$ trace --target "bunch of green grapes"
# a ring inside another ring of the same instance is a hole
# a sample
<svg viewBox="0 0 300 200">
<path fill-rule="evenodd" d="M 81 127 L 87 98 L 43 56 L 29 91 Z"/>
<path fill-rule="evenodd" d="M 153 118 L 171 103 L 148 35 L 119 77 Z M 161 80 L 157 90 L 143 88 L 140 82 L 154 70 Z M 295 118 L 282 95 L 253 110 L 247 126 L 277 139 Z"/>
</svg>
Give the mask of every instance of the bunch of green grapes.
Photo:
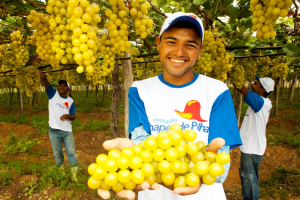
<svg viewBox="0 0 300 200">
<path fill-rule="evenodd" d="M 233 66 L 231 70 L 231 74 L 232 78 L 230 80 L 231 83 L 235 85 L 237 89 L 241 89 L 244 85 L 245 81 L 245 71 L 243 65 L 240 64 L 239 61 L 235 61 L 233 64 Z"/>
<path fill-rule="evenodd" d="M 276 24 L 276 20 L 280 17 L 285 17 L 287 16 L 289 11 L 289 7 L 293 4 L 293 0 L 284 0 L 280 1 L 274 0 L 251 0 L 250 3 L 251 6 L 250 9 L 253 14 L 253 18 L 252 22 L 253 24 L 252 29 L 253 31 L 257 31 L 256 34 L 256 38 L 264 40 L 270 38 L 275 38 L 277 33 L 273 30 Z"/>
<path fill-rule="evenodd" d="M 104 190 L 111 190 L 116 192 L 120 192 L 124 189 L 129 190 L 133 190 L 137 185 L 146 181 L 152 186 L 155 182 L 162 183 L 167 186 L 182 187 L 194 187 L 198 185 L 200 181 L 207 185 L 215 184 L 216 177 L 222 175 L 225 171 L 224 165 L 230 161 L 230 155 L 224 152 L 217 154 L 205 150 L 206 144 L 202 141 L 194 142 L 198 136 L 195 131 L 186 129 L 182 130 L 180 125 L 176 123 L 171 125 L 167 131 L 161 131 L 156 137 L 152 135 L 148 137 L 145 141 L 132 147 L 127 147 L 121 150 L 113 149 L 109 151 L 107 155 L 103 154 L 98 155 L 96 159 L 96 163 L 92 163 L 88 168 L 88 172 L 91 176 L 88 180 L 88 184 L 89 188 L 94 189 L 100 188 Z M 211 143 L 217 143 L 224 139 L 218 138 Z"/>
<path fill-rule="evenodd" d="M 140 35 L 141 38 L 144 39 L 148 36 L 147 35 L 151 34 L 151 27 L 153 24 L 153 20 L 148 18 L 147 16 L 148 12 L 148 10 L 151 6 L 149 2 L 142 3 L 142 1 L 140 0 L 133 0 L 131 3 L 132 8 L 130 10 L 130 16 L 133 21 L 134 27 L 136 29 L 132 30 L 134 31 L 136 35 Z"/>
<path fill-rule="evenodd" d="M 195 67 L 197 72 L 198 71 L 201 73 L 206 73 L 215 78 L 224 82 L 227 78 L 227 72 L 231 70 L 233 61 L 234 59 L 230 52 L 226 52 L 225 47 L 218 35 L 217 33 L 218 29 L 213 29 L 215 30 L 211 31 L 206 30 L 204 33 L 204 41 L 203 43 L 204 47 L 197 62 Z"/>
<path fill-rule="evenodd" d="M 34 10 L 30 10 L 30 15 L 27 16 L 27 20 L 32 21 L 32 27 L 36 30 L 31 37 L 37 47 L 36 52 L 40 57 L 43 60 L 48 62 L 52 66 L 54 70 L 56 70 L 60 69 L 59 61 L 57 60 L 55 56 L 55 52 L 52 48 L 53 31 L 54 30 L 50 29 L 49 17 L 45 15 L 42 13 L 38 13 Z"/>
<path fill-rule="evenodd" d="M 39 89 L 40 81 L 39 76 L 39 72 L 37 68 L 33 66 L 28 66 L 24 68 L 25 80 L 25 85 L 26 95 L 29 97 L 31 97 L 33 93 Z"/>
<path fill-rule="evenodd" d="M 245 76 L 246 80 L 253 80 L 255 79 L 255 75 L 257 74 L 258 69 L 256 60 L 252 58 L 245 58 L 247 59 L 242 59 L 240 62 L 241 65 L 243 65 L 246 73 Z"/>
<path fill-rule="evenodd" d="M 135 64 L 136 77 L 139 81 L 140 80 L 150 77 L 147 75 L 149 75 L 149 71 L 150 70 L 146 69 L 146 64 L 144 63 L 138 63 L 140 64 Z M 141 62 L 145 61 L 144 58 L 135 58 L 135 62 Z"/>
<path fill-rule="evenodd" d="M 258 66 L 261 66 L 260 70 L 261 69 L 260 73 L 264 74 L 262 75 L 265 76 L 266 76 L 270 74 L 270 70 L 269 66 L 272 65 L 273 65 L 273 61 L 269 58 L 271 57 L 258 57 L 256 61 Z"/>
<path fill-rule="evenodd" d="M 149 75 L 149 77 L 153 77 L 158 75 L 162 73 L 163 69 L 161 62 L 151 62 L 153 63 L 148 63 L 147 66 L 150 72 Z M 159 60 L 159 56 L 154 56 L 153 59 L 150 60 Z"/>
<path fill-rule="evenodd" d="M 16 67 L 24 67 L 28 61 L 29 59 L 28 44 L 29 44 L 28 40 L 25 44 L 25 46 L 21 44 L 24 42 L 23 36 L 20 31 L 17 31 L 10 34 L 11 40 L 12 42 L 10 46 L 11 50 L 15 53 L 15 57 Z"/>
<path fill-rule="evenodd" d="M 140 35 L 141 39 L 145 39 L 151 32 L 153 21 L 146 16 L 148 13 L 148 9 L 151 5 L 147 2 L 143 3 L 139 0 L 135 0 L 128 4 L 132 7 L 129 11 L 129 5 L 122 0 L 109 0 L 109 2 L 112 6 L 112 10 L 108 9 L 104 12 L 108 19 L 104 25 L 108 32 L 108 35 L 103 36 L 100 43 L 101 45 L 100 47 L 102 55 L 108 57 L 102 66 L 104 72 L 106 71 L 108 75 L 113 71 L 114 65 L 112 62 L 111 58 L 118 54 L 119 57 L 124 57 L 124 52 L 131 52 L 130 48 L 132 44 L 128 39 L 130 23 L 136 28 L 132 30 L 136 35 Z M 130 20 L 128 18 L 130 14 Z"/>
<path fill-rule="evenodd" d="M 290 70 L 289 71 L 289 67 L 287 63 L 281 63 L 277 60 L 279 59 L 274 59 L 274 61 L 272 69 L 272 77 L 275 78 L 282 78 L 282 80 L 286 80 L 288 74 Z"/>
</svg>

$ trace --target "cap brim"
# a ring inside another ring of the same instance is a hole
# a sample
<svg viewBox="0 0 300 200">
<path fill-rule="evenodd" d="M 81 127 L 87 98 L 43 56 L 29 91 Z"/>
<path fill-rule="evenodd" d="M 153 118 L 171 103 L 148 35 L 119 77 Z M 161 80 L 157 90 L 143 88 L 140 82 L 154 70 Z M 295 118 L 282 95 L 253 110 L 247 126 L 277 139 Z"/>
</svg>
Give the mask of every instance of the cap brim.
<svg viewBox="0 0 300 200">
<path fill-rule="evenodd" d="M 256 79 L 260 81 L 260 78 L 256 75 L 255 74 Z"/>
<path fill-rule="evenodd" d="M 182 16 L 178 17 L 170 23 L 170 25 L 164 30 L 166 31 L 170 29 L 171 26 L 180 21 L 189 22 L 193 24 L 198 30 L 198 32 L 201 38 L 202 41 L 203 37 L 203 31 L 198 21 L 194 18 L 190 16 Z"/>
</svg>

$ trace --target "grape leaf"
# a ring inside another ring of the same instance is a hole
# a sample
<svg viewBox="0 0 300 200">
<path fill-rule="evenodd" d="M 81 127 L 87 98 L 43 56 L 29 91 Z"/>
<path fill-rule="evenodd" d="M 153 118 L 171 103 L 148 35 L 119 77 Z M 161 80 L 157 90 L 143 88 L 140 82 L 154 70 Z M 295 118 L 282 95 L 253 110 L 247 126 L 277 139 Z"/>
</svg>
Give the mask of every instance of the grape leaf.
<svg viewBox="0 0 300 200">
<path fill-rule="evenodd" d="M 200 4 L 201 6 L 203 4 L 205 0 L 193 0 L 193 4 L 198 5 Z"/>
<path fill-rule="evenodd" d="M 245 46 L 245 41 L 243 40 L 237 40 L 233 42 L 230 46 L 231 47 L 238 47 Z"/>
<path fill-rule="evenodd" d="M 227 32 L 231 32 L 232 30 L 230 26 L 231 25 L 226 24 L 223 28 L 224 31 Z"/>
<path fill-rule="evenodd" d="M 283 50 L 288 56 L 293 57 L 299 57 L 300 55 L 300 48 L 297 46 L 291 43 L 287 44 L 284 48 L 283 46 Z"/>
</svg>

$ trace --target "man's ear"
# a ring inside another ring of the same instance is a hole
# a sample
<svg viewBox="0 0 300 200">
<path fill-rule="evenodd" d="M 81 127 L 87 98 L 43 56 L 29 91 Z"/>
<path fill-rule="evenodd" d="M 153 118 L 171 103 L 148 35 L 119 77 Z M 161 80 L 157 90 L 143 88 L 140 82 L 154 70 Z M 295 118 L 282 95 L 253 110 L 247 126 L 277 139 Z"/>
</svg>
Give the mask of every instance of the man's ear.
<svg viewBox="0 0 300 200">
<path fill-rule="evenodd" d="M 158 52 L 159 51 L 160 37 L 156 37 L 156 42 Z"/>
</svg>

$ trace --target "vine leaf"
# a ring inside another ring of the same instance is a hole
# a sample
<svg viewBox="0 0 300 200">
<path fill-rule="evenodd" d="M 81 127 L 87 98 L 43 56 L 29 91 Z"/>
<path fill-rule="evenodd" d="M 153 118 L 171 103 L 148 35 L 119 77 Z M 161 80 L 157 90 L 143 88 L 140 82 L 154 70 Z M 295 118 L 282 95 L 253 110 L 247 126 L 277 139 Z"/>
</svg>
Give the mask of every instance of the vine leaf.
<svg viewBox="0 0 300 200">
<path fill-rule="evenodd" d="M 197 5 L 201 4 L 202 5 L 203 4 L 205 0 L 193 0 L 193 4 Z"/>
<path fill-rule="evenodd" d="M 300 48 L 297 46 L 291 43 L 287 44 L 284 48 L 283 46 L 283 50 L 288 56 L 293 57 L 299 57 L 300 55 Z"/>
</svg>

